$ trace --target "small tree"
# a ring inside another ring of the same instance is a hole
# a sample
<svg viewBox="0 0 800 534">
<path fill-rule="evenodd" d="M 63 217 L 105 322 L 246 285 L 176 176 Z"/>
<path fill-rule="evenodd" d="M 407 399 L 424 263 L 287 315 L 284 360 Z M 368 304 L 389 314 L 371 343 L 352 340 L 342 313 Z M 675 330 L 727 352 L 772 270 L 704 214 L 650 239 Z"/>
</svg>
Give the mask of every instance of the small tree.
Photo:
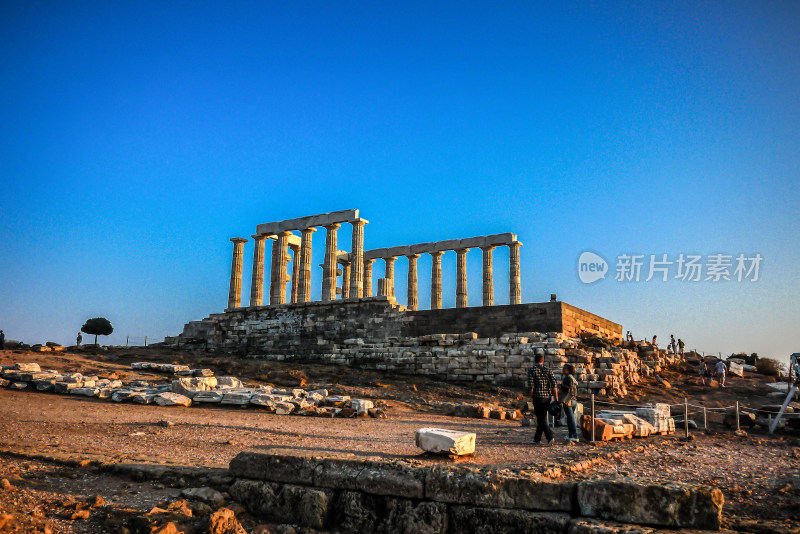
<svg viewBox="0 0 800 534">
<path fill-rule="evenodd" d="M 100 317 L 101 318 L 92 318 L 87 320 L 81 328 L 82 332 L 95 336 L 95 346 L 97 343 L 97 336 L 102 335 L 106 336 L 111 334 L 113 331 L 113 327 L 108 319 Z"/>
</svg>

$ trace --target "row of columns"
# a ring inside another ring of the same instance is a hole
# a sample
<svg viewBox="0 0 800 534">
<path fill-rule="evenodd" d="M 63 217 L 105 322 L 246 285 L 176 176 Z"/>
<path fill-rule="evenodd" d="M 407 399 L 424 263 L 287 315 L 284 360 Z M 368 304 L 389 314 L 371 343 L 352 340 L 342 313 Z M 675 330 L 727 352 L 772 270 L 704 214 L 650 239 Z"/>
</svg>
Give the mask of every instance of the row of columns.
<svg viewBox="0 0 800 534">
<path fill-rule="evenodd" d="M 291 258 L 293 263 L 292 281 L 290 302 L 309 302 L 310 295 L 312 236 L 316 229 L 312 227 L 301 230 L 301 241 L 299 246 L 289 244 L 290 231 L 282 232 L 276 236 L 257 235 L 251 236 L 255 241 L 250 301 L 250 306 L 261 306 L 263 302 L 263 281 L 265 242 L 267 238 L 274 239 L 272 249 L 270 291 L 270 304 L 284 304 L 286 300 L 287 266 Z M 342 298 L 359 298 L 372 296 L 372 270 L 375 259 L 363 259 L 363 229 L 367 221 L 363 219 L 353 220 L 352 246 L 349 261 L 343 261 L 342 288 Z M 323 266 L 322 301 L 335 300 L 338 263 L 338 239 L 337 232 L 341 224 L 327 225 L 325 256 Z M 241 307 L 241 284 L 244 238 L 231 238 L 234 244 L 228 304 L 228 308 Z M 514 242 L 508 245 L 510 262 L 509 279 L 509 304 L 521 304 L 521 286 L 519 248 L 522 243 Z M 468 300 L 466 266 L 466 255 L 470 248 L 454 250 L 457 255 L 456 308 L 467 307 Z M 496 246 L 481 247 L 483 254 L 483 306 L 494 306 L 492 253 Z M 441 259 L 443 251 L 428 252 L 432 258 L 431 289 L 431 309 L 442 309 Z M 420 254 L 407 255 L 408 263 L 407 307 L 412 310 L 418 310 L 418 287 L 417 264 Z M 394 297 L 394 264 L 397 257 L 384 258 L 385 268 L 384 282 L 379 285 L 379 295 Z M 288 254 L 290 249 L 294 258 Z"/>
<path fill-rule="evenodd" d="M 515 242 L 508 245 L 510 251 L 509 290 L 509 304 L 521 304 L 521 286 L 519 248 L 521 243 Z M 493 277 L 493 251 L 497 246 L 480 247 L 483 253 L 483 292 L 482 306 L 494 306 Z M 456 308 L 468 307 L 466 255 L 470 248 L 455 249 L 457 255 L 456 298 Z M 432 258 L 431 287 L 431 309 L 442 309 L 442 286 L 441 259 L 443 251 L 428 252 Z M 413 254 L 406 256 L 408 261 L 407 307 L 412 310 L 418 310 L 418 287 L 417 264 L 420 254 Z M 384 259 L 385 263 L 385 275 L 388 291 L 384 296 L 395 297 L 394 290 L 394 263 L 398 257 L 389 257 Z M 369 278 L 371 284 L 373 258 L 364 262 L 364 272 Z M 370 296 L 372 292 L 365 292 L 365 296 Z"/>
</svg>

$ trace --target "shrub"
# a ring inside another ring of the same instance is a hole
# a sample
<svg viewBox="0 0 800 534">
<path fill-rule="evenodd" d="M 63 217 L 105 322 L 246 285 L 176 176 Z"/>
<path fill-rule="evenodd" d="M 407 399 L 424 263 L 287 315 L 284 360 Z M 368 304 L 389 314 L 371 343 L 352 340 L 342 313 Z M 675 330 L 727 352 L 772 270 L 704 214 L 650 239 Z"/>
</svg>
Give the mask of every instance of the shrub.
<svg viewBox="0 0 800 534">
<path fill-rule="evenodd" d="M 756 369 L 758 373 L 768 376 L 780 377 L 785 375 L 786 371 L 786 365 L 778 360 L 771 358 L 759 358 Z"/>
</svg>

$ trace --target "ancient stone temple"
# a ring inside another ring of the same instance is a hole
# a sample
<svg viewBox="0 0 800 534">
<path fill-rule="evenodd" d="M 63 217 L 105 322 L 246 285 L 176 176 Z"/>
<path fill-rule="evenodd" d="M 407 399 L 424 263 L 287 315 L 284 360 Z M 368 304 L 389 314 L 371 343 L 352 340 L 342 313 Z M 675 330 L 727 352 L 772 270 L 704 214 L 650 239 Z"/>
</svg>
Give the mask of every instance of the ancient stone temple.
<svg viewBox="0 0 800 534">
<path fill-rule="evenodd" d="M 335 212 L 257 225 L 253 240 L 253 262 L 249 306 L 243 307 L 241 301 L 245 237 L 232 237 L 233 251 L 227 309 L 203 320 L 187 323 L 181 336 L 165 338 L 165 343 L 188 348 L 196 347 L 270 359 L 320 360 L 357 366 L 361 360 L 356 356 L 342 360 L 342 354 L 351 354 L 354 347 L 361 347 L 360 354 L 374 362 L 376 357 L 392 361 L 414 357 L 414 351 L 405 348 L 418 346 L 423 337 L 444 335 L 442 347 L 457 345 L 462 341 L 472 343 L 481 338 L 527 338 L 516 334 L 547 332 L 570 336 L 588 332 L 621 339 L 622 326 L 555 299 L 544 303 L 521 303 L 520 242 L 513 233 L 507 233 L 364 250 L 364 231 L 368 221 L 360 217 L 358 209 Z M 498 247 L 509 247 L 508 305 L 495 306 L 494 295 L 493 251 Z M 468 307 L 466 254 L 478 248 L 482 256 L 482 306 Z M 322 271 L 320 300 L 312 300 L 312 237 L 319 228 L 325 228 L 325 250 Z M 442 308 L 442 255 L 456 253 L 455 308 Z M 419 310 L 417 261 L 424 253 L 431 256 L 430 308 Z M 402 256 L 407 259 L 407 292 L 405 304 L 399 304 L 395 292 L 395 261 Z M 264 305 L 265 244 L 271 242 L 269 290 L 269 305 Z M 340 250 L 338 235 L 344 224 L 351 226 L 349 251 Z M 383 262 L 383 274 L 373 289 L 373 268 L 377 259 Z"/>
</svg>

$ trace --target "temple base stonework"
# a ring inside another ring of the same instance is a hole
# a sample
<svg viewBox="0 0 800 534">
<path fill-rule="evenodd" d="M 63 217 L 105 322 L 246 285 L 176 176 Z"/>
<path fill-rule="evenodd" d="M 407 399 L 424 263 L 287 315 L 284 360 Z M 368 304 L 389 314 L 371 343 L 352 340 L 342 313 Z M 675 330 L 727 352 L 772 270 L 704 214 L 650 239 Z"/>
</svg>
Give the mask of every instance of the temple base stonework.
<svg viewBox="0 0 800 534">
<path fill-rule="evenodd" d="M 187 349 L 196 348 L 266 359 L 324 363 L 477 381 L 522 382 L 537 349 L 558 350 L 554 347 L 541 347 L 523 337 L 526 332 L 556 332 L 566 337 L 576 337 L 581 331 L 621 340 L 622 326 L 563 302 L 412 311 L 385 296 L 357 299 L 237 308 L 185 325 L 182 335 L 165 338 L 165 344 Z M 479 346 L 485 354 L 478 355 L 486 365 L 472 371 L 455 373 L 445 365 L 448 359 L 471 358 L 464 351 L 473 351 Z M 442 347 L 427 347 L 420 353 L 422 336 L 441 336 Z M 504 349 L 488 350 L 501 341 Z"/>
</svg>

